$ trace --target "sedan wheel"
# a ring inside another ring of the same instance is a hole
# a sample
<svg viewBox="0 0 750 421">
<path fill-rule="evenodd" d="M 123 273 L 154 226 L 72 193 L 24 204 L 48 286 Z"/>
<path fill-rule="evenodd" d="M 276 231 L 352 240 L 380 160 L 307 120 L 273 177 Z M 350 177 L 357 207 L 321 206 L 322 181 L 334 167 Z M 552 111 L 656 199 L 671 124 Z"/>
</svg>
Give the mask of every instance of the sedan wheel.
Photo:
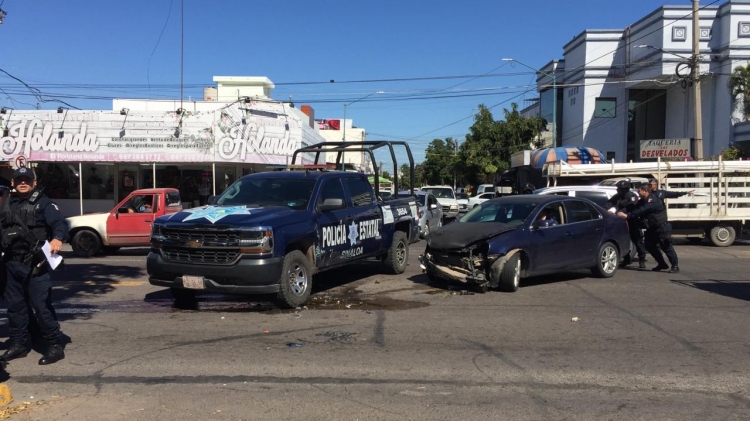
<svg viewBox="0 0 750 421">
<path fill-rule="evenodd" d="M 610 242 L 606 242 L 601 246 L 597 255 L 597 262 L 596 266 L 592 268 L 592 273 L 598 276 L 606 278 L 612 277 L 617 271 L 619 259 L 619 253 L 616 247 Z"/>
<path fill-rule="evenodd" d="M 499 282 L 499 290 L 507 292 L 514 292 L 518 290 L 520 282 L 522 267 L 522 262 L 518 253 L 516 254 L 506 261 L 501 272 Z"/>
</svg>

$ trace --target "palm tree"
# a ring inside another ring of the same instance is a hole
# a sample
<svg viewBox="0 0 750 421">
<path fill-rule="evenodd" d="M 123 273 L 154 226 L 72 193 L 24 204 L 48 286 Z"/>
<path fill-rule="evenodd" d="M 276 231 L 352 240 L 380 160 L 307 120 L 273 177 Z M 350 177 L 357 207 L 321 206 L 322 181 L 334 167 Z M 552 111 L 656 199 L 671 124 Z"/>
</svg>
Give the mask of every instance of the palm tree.
<svg viewBox="0 0 750 421">
<path fill-rule="evenodd" d="M 742 107 L 741 112 L 744 120 L 747 121 L 750 116 L 750 62 L 744 66 L 739 66 L 734 69 L 729 79 L 728 85 L 733 99 L 735 109 L 738 109 L 740 102 Z M 741 97 L 739 101 L 737 97 Z"/>
</svg>

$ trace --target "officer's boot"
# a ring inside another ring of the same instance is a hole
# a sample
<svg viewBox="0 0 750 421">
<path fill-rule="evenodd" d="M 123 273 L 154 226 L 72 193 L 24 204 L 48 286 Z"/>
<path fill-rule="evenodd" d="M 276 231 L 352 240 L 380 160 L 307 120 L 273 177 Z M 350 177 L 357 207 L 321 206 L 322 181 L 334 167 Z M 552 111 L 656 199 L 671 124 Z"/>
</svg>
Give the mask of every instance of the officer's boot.
<svg viewBox="0 0 750 421">
<path fill-rule="evenodd" d="M 12 343 L 8 349 L 0 356 L 3 360 L 8 361 L 18 358 L 24 357 L 29 353 L 29 349 L 26 345 L 18 343 Z"/>
<path fill-rule="evenodd" d="M 46 365 L 55 363 L 65 358 L 63 347 L 57 343 L 49 344 L 47 351 L 39 361 L 38 364 L 41 365 Z"/>
<path fill-rule="evenodd" d="M 679 267 L 677 265 L 673 265 L 669 271 L 669 273 L 679 273 Z"/>
<path fill-rule="evenodd" d="M 620 268 L 624 268 L 631 264 L 632 261 L 631 256 L 630 254 L 627 254 L 623 259 L 621 263 L 618 265 Z"/>
<path fill-rule="evenodd" d="M 638 268 L 641 269 L 645 269 L 646 267 L 646 262 L 645 258 L 641 258 L 640 260 L 639 258 L 639 264 Z"/>
</svg>

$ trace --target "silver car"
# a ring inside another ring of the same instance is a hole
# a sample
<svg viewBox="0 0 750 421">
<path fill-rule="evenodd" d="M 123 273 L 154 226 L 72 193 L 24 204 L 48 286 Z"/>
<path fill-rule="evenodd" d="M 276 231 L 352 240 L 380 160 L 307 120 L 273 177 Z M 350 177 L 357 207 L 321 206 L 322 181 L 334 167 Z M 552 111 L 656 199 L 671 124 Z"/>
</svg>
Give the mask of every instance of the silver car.
<svg viewBox="0 0 750 421">
<path fill-rule="evenodd" d="M 421 237 L 426 237 L 426 235 L 442 226 L 442 220 L 443 214 L 442 209 L 435 196 L 431 193 L 421 191 L 416 192 L 417 202 L 421 216 L 419 220 L 419 229 Z"/>
</svg>

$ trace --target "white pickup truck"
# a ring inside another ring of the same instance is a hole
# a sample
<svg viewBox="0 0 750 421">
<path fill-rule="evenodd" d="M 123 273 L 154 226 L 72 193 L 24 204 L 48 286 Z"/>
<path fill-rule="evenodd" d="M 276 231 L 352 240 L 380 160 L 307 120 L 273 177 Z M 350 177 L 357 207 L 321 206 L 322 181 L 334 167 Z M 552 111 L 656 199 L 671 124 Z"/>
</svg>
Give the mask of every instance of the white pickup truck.
<svg viewBox="0 0 750 421">
<path fill-rule="evenodd" d="M 714 246 L 724 247 L 731 245 L 741 233 L 746 221 L 750 219 L 750 161 L 726 161 L 721 159 L 713 161 L 666 162 L 660 160 L 653 162 L 595 164 L 571 164 L 561 161 L 544 164 L 543 175 L 548 177 L 548 185 L 557 185 L 558 179 L 567 179 L 567 185 L 576 178 L 609 178 L 614 177 L 635 179 L 639 177 L 657 179 L 661 189 L 671 191 L 694 192 L 677 198 L 665 199 L 669 221 L 673 228 L 673 234 L 696 240 L 708 238 Z"/>
<path fill-rule="evenodd" d="M 448 186 L 424 186 L 420 190 L 433 194 L 441 206 L 443 214 L 443 221 L 457 218 L 459 215 L 459 204 L 452 187 Z"/>
</svg>

